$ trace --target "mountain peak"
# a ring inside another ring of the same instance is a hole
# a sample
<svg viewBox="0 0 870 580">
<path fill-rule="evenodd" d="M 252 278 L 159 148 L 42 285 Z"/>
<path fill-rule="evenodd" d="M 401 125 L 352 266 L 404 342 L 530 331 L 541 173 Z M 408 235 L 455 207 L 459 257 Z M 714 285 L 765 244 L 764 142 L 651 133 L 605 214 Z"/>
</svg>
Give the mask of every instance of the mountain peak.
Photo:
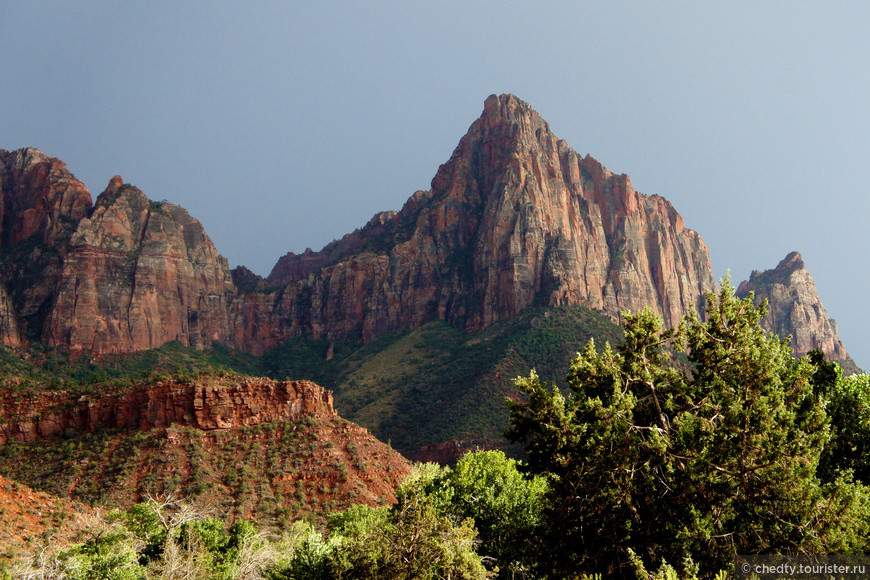
<svg viewBox="0 0 870 580">
<path fill-rule="evenodd" d="M 637 310 L 651 304 L 671 326 L 700 301 L 704 291 L 715 286 L 707 250 L 699 235 L 684 226 L 679 214 L 664 198 L 636 193 L 627 175 L 614 175 L 591 157 L 582 157 L 550 131 L 550 126 L 528 103 L 510 93 L 486 98 L 483 111 L 432 180 L 431 193 L 417 192 L 398 214 L 383 214 L 359 230 L 309 256 L 284 256 L 268 279 L 274 285 L 285 284 L 317 310 L 293 315 L 298 333 L 305 327 L 330 338 L 357 337 L 367 341 L 386 332 L 400 332 L 437 318 L 470 331 L 513 317 L 527 306 L 581 304 L 607 312 L 616 320 L 622 310 Z"/>
<path fill-rule="evenodd" d="M 806 268 L 801 254 L 797 251 L 792 251 L 778 264 L 777 269 L 801 269 Z"/>
<path fill-rule="evenodd" d="M 512 94 L 502 94 L 497 96 L 491 94 L 484 102 L 484 109 L 478 121 L 482 126 L 485 135 L 500 125 L 511 130 L 508 134 L 514 138 L 524 134 L 530 134 L 534 140 L 538 140 L 545 134 L 551 136 L 550 126 L 536 110 L 527 102 Z M 473 126 L 469 132 L 473 132 Z"/>
<path fill-rule="evenodd" d="M 805 277 L 810 275 L 806 270 L 806 266 L 801 254 L 797 251 L 792 251 L 786 257 L 781 260 L 775 268 L 762 272 L 756 269 L 751 273 L 749 281 L 743 283 L 756 283 L 764 285 L 768 285 L 773 283 L 780 284 L 786 284 L 796 273 L 801 272 L 805 273 Z"/>
<path fill-rule="evenodd" d="M 820 299 L 813 279 L 807 269 L 800 253 L 792 250 L 775 268 L 763 272 L 753 271 L 749 280 L 741 283 L 737 289 L 737 296 L 746 297 L 753 291 L 755 303 L 760 304 L 763 300 L 768 300 L 768 313 L 761 323 L 764 329 L 781 337 L 792 336 L 791 347 L 796 355 L 803 355 L 813 349 L 819 349 L 832 359 L 842 361 L 851 361 L 842 342 L 838 337 L 836 321 L 828 315 Z"/>
<path fill-rule="evenodd" d="M 484 109 L 481 117 L 499 116 L 507 117 L 531 114 L 541 117 L 533 108 L 529 103 L 512 94 L 503 94 L 499 95 L 491 94 L 484 102 Z"/>
</svg>

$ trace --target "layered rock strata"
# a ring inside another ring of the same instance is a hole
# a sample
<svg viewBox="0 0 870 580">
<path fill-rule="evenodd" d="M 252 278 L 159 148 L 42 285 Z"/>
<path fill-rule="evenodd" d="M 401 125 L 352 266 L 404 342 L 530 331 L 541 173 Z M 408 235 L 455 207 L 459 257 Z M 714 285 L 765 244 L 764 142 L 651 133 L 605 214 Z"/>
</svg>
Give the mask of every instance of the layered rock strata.
<svg viewBox="0 0 870 580">
<path fill-rule="evenodd" d="M 9 441 L 27 442 L 64 435 L 75 435 L 94 432 L 99 429 L 146 429 L 176 425 L 206 430 L 236 428 L 272 421 L 297 419 L 304 416 L 336 416 L 331 393 L 310 381 L 278 381 L 248 378 L 231 384 L 201 384 L 171 381 L 160 382 L 117 395 L 98 397 L 84 396 L 75 398 L 64 392 L 28 394 L 10 392 L 0 393 L 0 445 Z"/>
<path fill-rule="evenodd" d="M 117 175 L 97 200 L 92 212 L 80 222 L 71 238 L 54 304 L 43 332 L 43 339 L 49 344 L 101 353 L 125 352 L 155 348 L 171 340 L 200 349 L 208 347 L 215 341 L 225 341 L 230 334 L 228 326 L 228 302 L 235 294 L 228 263 L 216 250 L 201 224 L 180 207 L 167 203 L 153 203 L 137 188 L 125 184 Z"/>
<path fill-rule="evenodd" d="M 85 186 L 73 176 L 62 161 L 48 156 L 32 147 L 9 152 L 0 149 L 0 277 L 0 343 L 9 346 L 22 346 L 29 336 L 39 337 L 54 299 L 70 237 L 81 219 L 87 216 L 92 204 L 91 195 Z"/>
</svg>

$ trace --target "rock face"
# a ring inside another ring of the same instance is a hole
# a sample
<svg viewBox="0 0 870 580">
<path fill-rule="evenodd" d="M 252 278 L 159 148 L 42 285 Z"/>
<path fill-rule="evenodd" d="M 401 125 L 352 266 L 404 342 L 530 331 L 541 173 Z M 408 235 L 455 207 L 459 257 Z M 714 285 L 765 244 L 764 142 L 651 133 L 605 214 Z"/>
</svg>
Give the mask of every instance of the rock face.
<svg viewBox="0 0 870 580">
<path fill-rule="evenodd" d="M 115 176 L 93 206 L 89 192 L 60 161 L 31 148 L 10 152 L 0 150 L 0 182 L 2 186 L 2 230 L 0 234 L 0 342 L 8 346 L 20 346 L 33 339 L 49 345 L 104 354 L 150 349 L 174 340 L 201 349 L 230 336 L 228 302 L 237 294 L 226 260 L 219 255 L 199 222 L 177 205 L 152 202 L 140 191 Z"/>
<path fill-rule="evenodd" d="M 33 148 L 28 148 L 10 152 L 0 149 L 0 257 L 0 342 L 7 346 L 21 346 L 28 336 L 38 337 L 54 297 L 69 239 L 78 222 L 87 215 L 91 207 L 91 197 L 86 187 L 72 175 L 62 161 L 48 156 Z"/>
<path fill-rule="evenodd" d="M 182 208 L 168 203 L 153 203 L 137 188 L 124 184 L 117 175 L 98 198 L 91 214 L 80 221 L 71 238 L 55 300 L 43 334 L 45 343 L 101 353 L 126 352 L 154 348 L 172 340 L 201 349 L 229 336 L 227 301 L 235 292 L 227 262 L 217 252 L 201 225 Z"/>
<path fill-rule="evenodd" d="M 837 333 L 836 321 L 829 317 L 819 297 L 812 277 L 807 270 L 801 255 L 796 251 L 789 254 L 773 269 L 762 272 L 753 271 L 749 280 L 738 285 L 737 294 L 743 298 L 754 292 L 756 305 L 767 299 L 769 312 L 761 322 L 766 331 L 775 333 L 781 337 L 792 336 L 791 346 L 795 355 L 801 356 L 814 349 L 819 349 L 831 360 L 851 360 Z"/>
<path fill-rule="evenodd" d="M 62 161 L 52 158 L 32 147 L 10 152 L 0 150 L 0 183 L 2 190 L 0 237 L 3 247 L 11 246 L 35 236 L 43 243 L 56 248 L 62 247 L 64 240 L 68 238 L 76 222 L 87 215 L 91 207 L 92 200 L 87 188 L 70 173 Z"/>
<path fill-rule="evenodd" d="M 277 337 L 305 334 L 335 338 L 356 338 L 367 341 L 381 334 L 413 328 L 428 320 L 441 319 L 471 331 L 511 317 L 529 305 L 583 304 L 616 315 L 623 309 L 637 310 L 649 304 L 671 325 L 701 300 L 704 291 L 715 286 L 707 248 L 697 233 L 684 227 L 682 219 L 664 198 L 637 194 L 626 175 L 614 175 L 590 156 L 582 157 L 551 132 L 549 126 L 528 104 L 511 95 L 489 96 L 482 114 L 432 181 L 432 190 L 416 192 L 399 212 L 378 213 L 365 227 L 317 252 L 281 257 L 267 280 L 285 289 L 271 300 L 248 306 L 264 317 L 280 321 Z M 255 331 L 239 337 L 248 348 L 269 338 Z"/>
<path fill-rule="evenodd" d="M 26 395 L 9 392 L 0 393 L 0 445 L 9 441 L 28 442 L 59 436 L 91 433 L 99 429 L 147 429 L 172 425 L 188 426 L 203 430 L 228 429 L 287 419 L 295 420 L 303 416 L 334 416 L 332 393 L 309 381 L 279 381 L 248 378 L 231 384 L 200 384 L 165 381 L 116 396 L 72 398 L 65 393 L 44 392 L 34 395 Z"/>
</svg>

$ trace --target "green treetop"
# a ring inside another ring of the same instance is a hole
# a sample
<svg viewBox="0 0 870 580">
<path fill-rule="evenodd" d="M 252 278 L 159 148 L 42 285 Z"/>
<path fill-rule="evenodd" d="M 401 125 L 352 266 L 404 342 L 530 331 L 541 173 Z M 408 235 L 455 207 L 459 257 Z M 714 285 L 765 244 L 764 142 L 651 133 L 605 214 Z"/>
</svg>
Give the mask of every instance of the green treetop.
<svg viewBox="0 0 870 580">
<path fill-rule="evenodd" d="M 707 294 L 706 321 L 692 313 L 677 327 L 663 330 L 661 319 L 648 310 L 624 316 L 625 341 L 615 353 L 608 344 L 599 352 L 591 341 L 573 362 L 567 381 L 572 392 L 567 396 L 544 386 L 534 373 L 516 383 L 529 400 L 510 403 L 512 422 L 509 438 L 525 443 L 531 471 L 551 476 L 548 511 L 552 536 L 548 542 L 555 577 L 581 571 L 625 573 L 634 568 L 632 551 L 647 565 L 679 564 L 694 556 L 711 571 L 729 566 L 734 554 L 781 553 L 848 553 L 862 550 L 867 536 L 868 493 L 863 485 L 851 482 L 848 471 L 822 481 L 815 472 L 831 435 L 824 398 L 813 390 L 816 367 L 809 359 L 793 359 L 787 341 L 765 334 L 759 323 L 767 308 L 736 298 L 727 278 L 719 294 Z"/>
</svg>

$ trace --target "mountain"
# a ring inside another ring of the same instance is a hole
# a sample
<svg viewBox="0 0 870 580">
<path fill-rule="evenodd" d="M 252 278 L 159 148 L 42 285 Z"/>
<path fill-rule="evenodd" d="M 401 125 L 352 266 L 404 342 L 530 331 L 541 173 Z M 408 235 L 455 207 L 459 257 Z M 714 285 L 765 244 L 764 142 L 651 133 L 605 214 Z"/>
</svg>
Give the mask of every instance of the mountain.
<svg viewBox="0 0 870 580">
<path fill-rule="evenodd" d="M 616 321 L 619 311 L 650 306 L 670 324 L 700 302 L 704 290 L 715 286 L 706 245 L 664 198 L 636 193 L 626 175 L 614 175 L 589 155 L 581 157 L 552 133 L 548 125 L 528 104 L 511 95 L 488 97 L 482 114 L 432 181 L 432 190 L 415 192 L 400 211 L 379 213 L 367 225 L 318 251 L 283 256 L 265 281 L 242 270 L 232 274 L 198 222 L 179 206 L 151 200 L 116 175 L 91 207 L 89 192 L 58 162 L 33 149 L 1 153 L 4 203 L 3 261 L 0 300 L 0 337 L 11 346 L 35 339 L 45 344 L 103 354 L 151 349 L 170 340 L 203 349 L 216 340 L 258 355 L 295 336 L 367 342 L 386 334 L 410 330 L 437 319 L 471 332 L 515 316 L 526 307 L 580 304 L 603 311 Z"/>
<path fill-rule="evenodd" d="M 89 191 L 69 172 L 63 163 L 32 148 L 9 152 L 0 150 L 0 178 L 3 200 L 2 234 L 0 241 L 0 339 L 6 346 L 20 346 L 32 341 L 102 354 L 150 349 L 173 340 L 202 349 L 229 336 L 227 300 L 236 294 L 227 262 L 219 255 L 201 225 L 182 208 L 168 203 L 150 201 L 142 192 L 115 175 L 93 205 Z"/>
<path fill-rule="evenodd" d="M 270 285 L 283 287 L 283 294 L 271 305 L 273 317 L 290 322 L 284 333 L 368 340 L 380 335 L 415 328 L 430 320 L 443 320 L 463 330 L 474 331 L 515 316 L 527 306 L 579 304 L 602 310 L 615 319 L 622 309 L 636 310 L 649 305 L 671 325 L 701 301 L 704 290 L 715 287 L 707 248 L 697 233 L 684 227 L 682 218 L 664 198 L 637 194 L 626 175 L 615 175 L 590 156 L 581 157 L 552 133 L 547 123 L 528 104 L 512 95 L 488 97 L 481 117 L 473 123 L 447 163 L 440 167 L 429 191 L 416 192 L 399 212 L 378 213 L 366 226 L 317 252 L 281 257 L 268 278 Z"/>
<path fill-rule="evenodd" d="M 784 338 L 791 335 L 791 346 L 796 356 L 802 356 L 814 349 L 821 350 L 829 359 L 838 361 L 847 370 L 858 370 L 838 336 L 836 321 L 829 317 L 818 295 L 814 281 L 807 269 L 800 253 L 795 251 L 790 253 L 774 268 L 763 272 L 753 271 L 749 279 L 738 286 L 737 294 L 742 297 L 748 296 L 750 292 L 754 293 L 756 305 L 768 300 L 768 315 L 760 322 L 765 329 Z"/>
<path fill-rule="evenodd" d="M 31 338 L 39 339 L 46 315 L 55 299 L 57 286 L 62 276 L 63 262 L 69 246 L 69 240 L 79 221 L 87 216 L 91 208 L 91 197 L 86 187 L 73 176 L 62 161 L 49 157 L 32 147 L 11 152 L 0 150 L 0 249 L 0 340 L 6 346 L 19 346 Z"/>
<path fill-rule="evenodd" d="M 361 228 L 317 251 L 284 255 L 265 280 L 240 266 L 231 272 L 198 221 L 176 204 L 150 201 L 143 192 L 116 175 L 92 204 L 90 193 L 60 161 L 31 148 L 0 152 L 0 344 L 16 347 L 35 343 L 99 355 L 145 351 L 170 342 L 205 350 L 217 342 L 260 356 L 292 338 L 368 343 L 380 337 L 405 333 L 437 320 L 470 333 L 513 318 L 528 308 L 583 305 L 618 321 L 620 311 L 651 307 L 669 325 L 703 304 L 703 292 L 716 286 L 706 245 L 664 198 L 636 193 L 628 176 L 614 174 L 589 155 L 581 156 L 571 149 L 528 104 L 511 94 L 487 97 L 482 113 L 432 180 L 431 190 L 415 192 L 399 211 L 380 212 Z M 817 298 L 806 300 L 806 276 L 784 276 L 771 320 L 790 316 L 797 352 L 812 342 L 839 360 L 844 352 L 833 325 L 816 324 L 810 314 L 821 308 Z M 800 303 L 806 325 L 787 309 Z"/>
<path fill-rule="evenodd" d="M 87 218 L 82 219 L 71 238 L 54 304 L 44 325 L 42 336 L 44 343 L 99 353 L 126 352 L 154 348 L 172 340 L 201 349 L 210 346 L 213 341 L 225 341 L 230 334 L 227 302 L 235 295 L 227 260 L 219 255 L 200 223 L 180 207 L 167 203 L 149 201 L 140 189 L 124 184 L 120 176 L 115 176 L 97 199 Z"/>
<path fill-rule="evenodd" d="M 277 378 L 315 379 L 334 391 L 341 411 L 415 458 L 442 459 L 469 445 L 499 446 L 507 415 L 502 401 L 512 393 L 511 379 L 535 367 L 547 381 L 560 383 L 570 356 L 589 338 L 617 340 L 619 312 L 650 307 L 670 325 L 703 304 L 703 292 L 716 287 L 707 247 L 665 198 L 635 192 L 627 175 L 613 173 L 592 157 L 575 153 L 527 103 L 512 95 L 492 96 L 426 191 L 416 191 L 399 211 L 378 212 L 366 225 L 319 250 L 283 256 L 265 279 L 240 266 L 231 271 L 198 221 L 177 205 L 149 200 L 142 191 L 115 175 L 95 200 L 63 163 L 32 148 L 0 152 L 0 343 L 12 347 L 40 346 L 49 350 L 37 356 L 43 366 L 75 368 L 64 375 L 112 376 L 105 364 L 113 355 L 191 348 L 198 351 L 239 349 L 253 356 L 235 362 Z M 848 366 L 849 360 L 798 253 L 790 255 L 775 271 L 754 274 L 740 289 L 771 301 L 767 327 L 783 336 L 792 334 L 798 355 L 816 347 Z M 71 359 L 53 359 L 53 348 L 68 352 Z"/>
</svg>

